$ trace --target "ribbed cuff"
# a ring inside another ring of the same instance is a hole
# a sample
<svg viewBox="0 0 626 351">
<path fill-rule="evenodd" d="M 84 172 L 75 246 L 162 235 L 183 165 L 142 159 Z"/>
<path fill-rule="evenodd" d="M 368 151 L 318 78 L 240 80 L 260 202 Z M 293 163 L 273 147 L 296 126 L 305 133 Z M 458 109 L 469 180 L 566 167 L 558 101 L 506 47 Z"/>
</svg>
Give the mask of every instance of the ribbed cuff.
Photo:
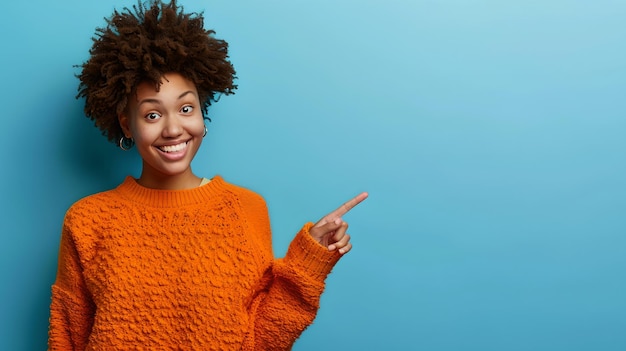
<svg viewBox="0 0 626 351">
<path fill-rule="evenodd" d="M 337 251 L 330 251 L 313 239 L 309 233 L 310 228 L 313 226 L 313 223 L 307 223 L 304 226 L 292 241 L 284 258 L 285 264 L 300 272 L 302 272 L 314 279 L 323 281 L 341 257 Z"/>
</svg>

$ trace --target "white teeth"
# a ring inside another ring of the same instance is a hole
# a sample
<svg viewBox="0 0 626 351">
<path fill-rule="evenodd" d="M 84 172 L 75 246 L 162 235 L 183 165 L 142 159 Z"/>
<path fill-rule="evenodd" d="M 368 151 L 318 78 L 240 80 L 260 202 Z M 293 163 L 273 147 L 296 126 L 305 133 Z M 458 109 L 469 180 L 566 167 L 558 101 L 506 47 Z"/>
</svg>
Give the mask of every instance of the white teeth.
<svg viewBox="0 0 626 351">
<path fill-rule="evenodd" d="M 184 142 L 176 145 L 172 145 L 164 146 L 159 147 L 159 149 L 165 152 L 175 152 L 180 151 L 186 148 L 187 144 L 188 143 Z"/>
</svg>

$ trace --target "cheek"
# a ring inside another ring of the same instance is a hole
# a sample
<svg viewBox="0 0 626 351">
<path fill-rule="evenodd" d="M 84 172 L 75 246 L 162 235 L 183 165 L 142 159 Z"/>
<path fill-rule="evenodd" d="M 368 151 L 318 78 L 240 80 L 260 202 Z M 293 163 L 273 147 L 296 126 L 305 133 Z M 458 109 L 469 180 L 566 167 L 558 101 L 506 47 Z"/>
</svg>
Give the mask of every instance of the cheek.
<svg viewBox="0 0 626 351">
<path fill-rule="evenodd" d="M 203 117 L 198 119 L 194 119 L 189 125 L 188 128 L 188 132 L 192 135 L 198 137 L 202 137 L 204 134 L 204 130 L 205 126 Z"/>
<path fill-rule="evenodd" d="M 156 128 L 150 128 L 153 126 L 145 125 L 140 128 L 136 126 L 130 129 L 134 138 L 136 143 L 150 143 L 158 138 L 160 131 Z"/>
</svg>

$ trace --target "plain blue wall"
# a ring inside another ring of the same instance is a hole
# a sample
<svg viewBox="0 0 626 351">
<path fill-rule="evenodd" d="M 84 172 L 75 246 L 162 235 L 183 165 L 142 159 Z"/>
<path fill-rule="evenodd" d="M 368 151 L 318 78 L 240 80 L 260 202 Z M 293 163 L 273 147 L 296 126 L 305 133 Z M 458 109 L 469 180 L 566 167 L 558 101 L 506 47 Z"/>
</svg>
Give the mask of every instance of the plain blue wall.
<svg viewBox="0 0 626 351">
<path fill-rule="evenodd" d="M 372 197 L 348 216 L 355 249 L 341 261 L 330 278 L 317 320 L 298 341 L 295 350 L 626 350 L 626 5 L 625 1 L 496 1 L 425 0 L 209 1 L 189 0 L 183 3 L 188 10 L 205 11 L 206 23 L 231 44 L 231 57 L 239 76 L 237 95 L 225 97 L 209 111 L 214 121 L 193 168 L 206 177 L 217 173 L 264 195 L 270 207 L 276 252 L 280 257 L 302 222 L 316 219 L 359 191 L 368 190 Z M 45 349 L 50 288 L 55 274 L 59 235 L 64 212 L 76 199 L 117 185 L 126 174 L 138 175 L 138 156 L 123 152 L 107 142 L 82 114 L 82 102 L 74 99 L 77 83 L 74 65 L 85 61 L 94 30 L 116 6 L 133 5 L 133 1 L 13 1 L 0 12 L 2 43 L 0 82 L 2 86 L 1 179 L 1 350 L 40 350 Z"/>
</svg>

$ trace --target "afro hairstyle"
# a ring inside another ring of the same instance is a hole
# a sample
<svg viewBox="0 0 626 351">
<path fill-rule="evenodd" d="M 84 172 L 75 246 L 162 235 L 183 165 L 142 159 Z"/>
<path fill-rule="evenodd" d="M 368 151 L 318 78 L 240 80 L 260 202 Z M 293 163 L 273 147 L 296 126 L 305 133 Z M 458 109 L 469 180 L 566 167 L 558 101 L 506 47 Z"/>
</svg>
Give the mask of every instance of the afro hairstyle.
<svg viewBox="0 0 626 351">
<path fill-rule="evenodd" d="M 146 81 L 154 83 L 158 92 L 164 74 L 172 72 L 178 73 L 195 84 L 204 115 L 206 119 L 208 107 L 222 95 L 233 94 L 237 87 L 233 82 L 236 78 L 234 69 L 228 58 L 228 42 L 214 38 L 214 30 L 204 30 L 204 19 L 201 13 L 183 13 L 183 8 L 173 0 L 168 4 L 155 0 L 145 3 L 140 2 L 131 9 L 125 8 L 120 13 L 115 9 L 112 16 L 106 19 L 107 27 L 97 28 L 89 54 L 89 59 L 81 65 L 81 73 L 77 75 L 80 81 L 77 98 L 85 97 L 84 112 L 111 142 L 116 142 L 124 135 L 117 118 L 126 109 L 129 96 L 139 84 Z"/>
</svg>

